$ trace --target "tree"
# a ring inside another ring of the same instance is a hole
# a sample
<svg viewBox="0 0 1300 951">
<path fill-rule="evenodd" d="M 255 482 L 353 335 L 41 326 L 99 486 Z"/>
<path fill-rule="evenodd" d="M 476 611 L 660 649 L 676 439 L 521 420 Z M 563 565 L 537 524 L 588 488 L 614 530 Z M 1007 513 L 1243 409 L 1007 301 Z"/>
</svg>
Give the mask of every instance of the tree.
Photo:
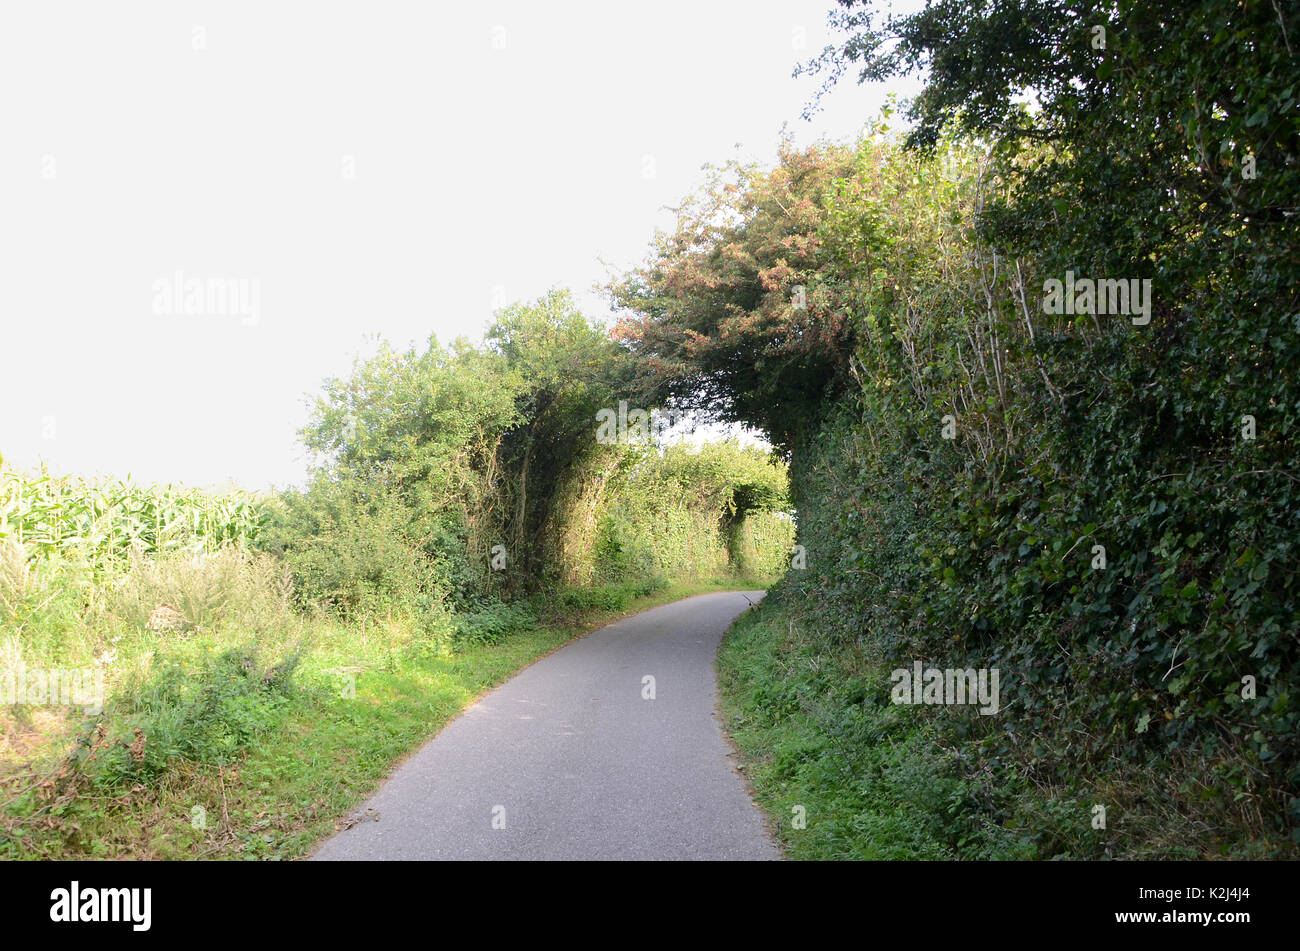
<svg viewBox="0 0 1300 951">
<path fill-rule="evenodd" d="M 642 388 L 646 404 L 665 400 L 699 409 L 719 420 L 748 423 L 765 431 L 776 444 L 788 447 L 819 404 L 843 384 L 855 336 L 848 305 L 851 290 L 840 280 L 820 235 L 829 197 L 854 164 L 853 149 L 830 145 L 799 151 L 785 143 L 778 167 L 769 173 L 733 162 L 712 169 L 707 186 L 681 204 L 674 233 L 658 235 L 647 263 L 608 287 L 614 304 L 628 312 L 614 332 L 636 357 L 645 374 Z"/>
</svg>

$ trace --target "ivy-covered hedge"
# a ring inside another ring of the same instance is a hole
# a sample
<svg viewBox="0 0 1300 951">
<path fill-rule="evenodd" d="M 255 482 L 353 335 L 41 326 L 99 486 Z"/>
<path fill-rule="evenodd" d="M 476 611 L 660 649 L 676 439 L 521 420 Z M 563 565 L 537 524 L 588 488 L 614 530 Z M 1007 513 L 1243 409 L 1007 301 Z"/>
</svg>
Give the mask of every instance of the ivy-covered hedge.
<svg viewBox="0 0 1300 951">
<path fill-rule="evenodd" d="M 1300 282 L 1300 92 L 1287 25 L 1267 4 L 1128 2 L 975 5 L 937 0 L 920 13 L 888 20 L 870 3 L 848 0 L 841 22 L 854 36 L 819 62 L 883 79 L 923 62 L 931 65 L 906 143 L 883 122 L 857 146 L 785 147 L 775 170 L 727 165 L 681 211 L 676 232 L 658 239 L 647 262 L 611 288 L 628 313 L 620 332 L 662 389 L 707 393 L 724 416 L 764 427 L 792 455 L 792 491 L 807 568 L 792 571 L 780 597 L 818 632 L 829 668 L 874 670 L 884 694 L 891 665 L 1000 669 L 1003 703 L 997 716 L 940 716 L 939 739 L 971 774 L 1022 793 L 1016 811 L 975 800 L 989 822 L 1034 824 L 1041 854 L 1167 854 L 1174 842 L 1196 853 L 1276 854 L 1300 843 L 1300 576 L 1295 551 L 1300 534 Z M 1076 281 L 1124 281 L 1130 299 L 1071 296 L 1072 308 L 1055 305 Z M 828 685 L 805 709 L 844 694 Z M 1109 807 L 1109 823 L 1095 826 L 1094 806 Z"/>
</svg>

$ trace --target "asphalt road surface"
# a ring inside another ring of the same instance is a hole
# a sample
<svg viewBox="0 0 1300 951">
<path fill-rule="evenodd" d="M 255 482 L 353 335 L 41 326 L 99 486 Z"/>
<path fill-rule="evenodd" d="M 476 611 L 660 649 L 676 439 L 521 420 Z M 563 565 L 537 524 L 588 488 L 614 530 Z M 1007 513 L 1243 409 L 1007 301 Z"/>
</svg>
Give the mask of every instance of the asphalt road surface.
<svg viewBox="0 0 1300 951">
<path fill-rule="evenodd" d="M 754 860 L 780 857 L 734 763 L 714 712 L 717 699 L 714 660 L 725 628 L 763 592 L 725 592 L 696 596 L 618 621 L 545 657 L 481 699 L 409 759 L 370 800 L 352 814 L 361 820 L 325 842 L 312 858 L 326 860 L 506 859 L 511 860 Z"/>
</svg>

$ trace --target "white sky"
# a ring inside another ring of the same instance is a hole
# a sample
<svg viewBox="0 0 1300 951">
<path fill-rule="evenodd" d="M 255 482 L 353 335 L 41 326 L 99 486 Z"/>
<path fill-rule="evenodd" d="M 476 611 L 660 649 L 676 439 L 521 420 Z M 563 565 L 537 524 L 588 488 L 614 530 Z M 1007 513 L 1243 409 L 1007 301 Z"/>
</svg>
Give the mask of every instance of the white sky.
<svg viewBox="0 0 1300 951">
<path fill-rule="evenodd" d="M 567 285 L 598 315 L 604 304 L 589 288 L 605 274 L 600 257 L 624 268 L 642 259 L 654 228 L 671 224 L 665 211 L 701 180 L 700 165 L 736 155 L 771 163 L 783 122 L 803 141 L 849 137 L 879 110 L 885 91 L 844 82 L 813 124 L 798 117 L 817 80 L 791 78 L 791 69 L 830 41 L 824 21 L 833 0 L 666 0 L 656 3 L 222 2 L 5 4 L 0 10 L 0 450 L 8 463 L 28 468 L 44 458 L 57 471 L 204 484 L 232 480 L 250 489 L 299 482 L 306 464 L 294 434 L 305 418 L 305 398 L 326 376 L 342 374 L 375 333 L 400 343 L 479 335 L 495 306 Z M 239 279 L 258 294 L 259 309 L 213 314 L 159 313 L 155 284 L 178 273 L 185 279 Z"/>
</svg>

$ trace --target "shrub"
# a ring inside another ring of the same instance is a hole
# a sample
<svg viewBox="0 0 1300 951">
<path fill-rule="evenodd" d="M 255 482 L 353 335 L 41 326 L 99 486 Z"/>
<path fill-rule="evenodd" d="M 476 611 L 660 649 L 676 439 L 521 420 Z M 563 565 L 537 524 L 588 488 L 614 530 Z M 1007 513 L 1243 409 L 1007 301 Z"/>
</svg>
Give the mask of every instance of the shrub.
<svg viewBox="0 0 1300 951">
<path fill-rule="evenodd" d="M 273 663 L 265 663 L 258 645 L 245 645 L 213 654 L 201 650 L 163 657 L 145 680 L 123 684 L 97 722 L 87 729 L 79 746 L 78 763 L 96 784 L 113 786 L 129 783 L 153 784 L 172 765 L 180 760 L 212 765 L 227 765 L 276 722 L 293 692 L 293 676 L 301 655 L 292 651 Z"/>
<path fill-rule="evenodd" d="M 453 645 L 458 646 L 495 644 L 512 634 L 526 630 L 536 625 L 537 619 L 530 609 L 523 603 L 494 602 L 470 613 L 454 616 Z"/>
</svg>

